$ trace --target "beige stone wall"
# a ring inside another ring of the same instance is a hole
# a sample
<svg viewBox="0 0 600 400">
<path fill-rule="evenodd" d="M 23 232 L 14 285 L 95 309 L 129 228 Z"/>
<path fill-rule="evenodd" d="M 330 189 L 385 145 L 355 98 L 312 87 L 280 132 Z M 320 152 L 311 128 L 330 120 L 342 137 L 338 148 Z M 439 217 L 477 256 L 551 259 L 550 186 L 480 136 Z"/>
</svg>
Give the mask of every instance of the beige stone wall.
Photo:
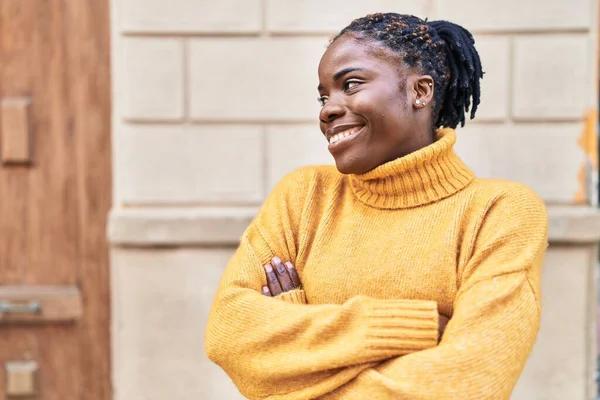
<svg viewBox="0 0 600 400">
<path fill-rule="evenodd" d="M 596 0 L 370 0 L 113 0 L 112 5 L 114 205 L 108 234 L 112 242 L 113 367 L 115 400 L 194 399 L 239 399 L 224 374 L 206 360 L 203 350 L 204 323 L 218 279 L 240 233 L 274 184 L 287 172 L 303 164 L 332 163 L 317 125 L 316 66 L 330 36 L 356 17 L 375 11 L 394 11 L 461 23 L 474 33 L 486 73 L 482 86 L 482 103 L 477 119 L 459 131 L 458 151 L 479 176 L 502 177 L 527 183 L 551 204 L 572 204 L 581 198 L 588 156 L 580 144 L 585 114 L 596 107 Z M 514 397 L 518 399 L 591 399 L 591 339 L 593 290 L 591 275 L 598 221 L 581 208 L 574 213 L 556 207 L 551 224 L 553 242 L 544 277 L 545 307 L 541 337 Z"/>
</svg>

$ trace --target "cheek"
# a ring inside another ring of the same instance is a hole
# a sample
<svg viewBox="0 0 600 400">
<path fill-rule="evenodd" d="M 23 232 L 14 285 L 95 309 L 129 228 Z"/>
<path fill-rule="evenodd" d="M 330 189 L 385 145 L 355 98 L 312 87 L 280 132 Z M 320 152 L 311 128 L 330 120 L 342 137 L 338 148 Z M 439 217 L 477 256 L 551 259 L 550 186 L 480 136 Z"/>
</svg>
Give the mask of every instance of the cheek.
<svg viewBox="0 0 600 400">
<path fill-rule="evenodd" d="M 380 98 L 375 98 L 374 96 L 366 94 L 362 96 L 360 92 L 354 96 L 353 103 L 353 111 L 367 120 L 370 125 L 378 126 L 385 123 L 385 121 L 391 110 L 388 109 L 389 103 L 387 104 Z"/>
<path fill-rule="evenodd" d="M 404 97 L 404 93 L 395 92 L 389 95 L 386 101 L 389 110 L 395 115 L 406 116 L 409 112 L 412 106 L 408 102 L 406 98 Z"/>
<path fill-rule="evenodd" d="M 407 113 L 402 103 L 398 102 L 396 98 L 395 98 L 385 103 L 381 107 L 373 108 L 372 114 L 373 118 L 372 122 L 379 134 L 395 133 L 407 120 Z M 384 132 L 379 132 L 380 129 Z"/>
<path fill-rule="evenodd" d="M 405 118 L 410 112 L 406 99 L 402 97 L 403 93 L 387 88 L 376 91 L 367 93 L 363 96 L 360 96 L 361 92 L 355 96 L 355 107 L 356 111 L 362 114 L 369 119 L 372 124 L 381 125 L 394 125 Z"/>
</svg>

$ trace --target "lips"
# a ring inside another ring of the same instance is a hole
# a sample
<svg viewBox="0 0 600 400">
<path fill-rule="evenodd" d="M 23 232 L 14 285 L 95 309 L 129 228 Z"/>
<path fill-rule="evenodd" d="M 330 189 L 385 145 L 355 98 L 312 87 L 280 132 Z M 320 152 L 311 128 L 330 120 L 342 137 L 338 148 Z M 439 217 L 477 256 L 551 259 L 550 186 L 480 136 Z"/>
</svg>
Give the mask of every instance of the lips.
<svg viewBox="0 0 600 400">
<path fill-rule="evenodd" d="M 356 139 L 360 136 L 362 132 L 366 129 L 366 125 L 360 125 L 358 126 L 354 125 L 340 132 L 332 134 L 329 138 L 329 142 L 328 149 L 331 154 L 335 157 L 349 147 L 351 147 Z"/>
<path fill-rule="evenodd" d="M 342 124 L 329 129 L 324 133 L 329 143 L 331 144 L 335 143 L 356 133 L 360 131 L 365 125 L 359 124 Z"/>
<path fill-rule="evenodd" d="M 329 144 L 333 144 L 356 133 L 362 129 L 362 127 L 354 127 L 339 133 L 335 134 L 329 138 Z"/>
</svg>

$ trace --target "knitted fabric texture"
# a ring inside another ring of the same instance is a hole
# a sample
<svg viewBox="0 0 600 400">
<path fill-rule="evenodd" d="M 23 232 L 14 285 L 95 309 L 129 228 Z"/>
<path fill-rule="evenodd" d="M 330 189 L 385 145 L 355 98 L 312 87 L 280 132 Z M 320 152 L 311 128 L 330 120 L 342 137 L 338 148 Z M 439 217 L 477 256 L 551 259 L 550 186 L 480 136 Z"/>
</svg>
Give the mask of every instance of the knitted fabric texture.
<svg viewBox="0 0 600 400">
<path fill-rule="evenodd" d="M 210 313 L 205 342 L 208 357 L 222 367 L 245 396 L 251 399 L 462 399 L 508 399 L 534 344 L 540 321 L 540 272 L 547 243 L 547 214 L 542 200 L 529 189 L 514 182 L 477 179 L 453 151 L 456 135 L 452 129 L 441 129 L 434 144 L 381 166 L 363 175 L 342 175 L 332 166 L 306 167 L 290 173 L 274 189 L 243 236 L 238 249 L 227 266 Z M 274 255 L 295 263 L 303 288 L 275 297 L 263 296 L 260 288 L 267 284 L 263 267 Z M 438 344 L 438 312 L 452 318 Z"/>
</svg>

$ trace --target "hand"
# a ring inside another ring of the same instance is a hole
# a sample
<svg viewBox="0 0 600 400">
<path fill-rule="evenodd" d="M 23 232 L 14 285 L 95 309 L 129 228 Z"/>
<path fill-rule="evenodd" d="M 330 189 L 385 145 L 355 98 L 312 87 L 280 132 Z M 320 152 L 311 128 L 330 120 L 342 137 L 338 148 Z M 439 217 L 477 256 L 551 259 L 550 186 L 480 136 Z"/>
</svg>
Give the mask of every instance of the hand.
<svg viewBox="0 0 600 400">
<path fill-rule="evenodd" d="M 267 286 L 262 287 L 262 293 L 267 296 L 276 296 L 285 292 L 300 288 L 301 282 L 293 264 L 289 261 L 284 264 L 281 259 L 277 257 L 273 257 L 272 262 L 264 266 L 267 279 Z"/>
<path fill-rule="evenodd" d="M 438 328 L 439 336 L 439 340 L 437 341 L 441 340 L 443 334 L 449 321 L 449 318 L 441 314 L 439 314 L 439 324 Z"/>
</svg>

